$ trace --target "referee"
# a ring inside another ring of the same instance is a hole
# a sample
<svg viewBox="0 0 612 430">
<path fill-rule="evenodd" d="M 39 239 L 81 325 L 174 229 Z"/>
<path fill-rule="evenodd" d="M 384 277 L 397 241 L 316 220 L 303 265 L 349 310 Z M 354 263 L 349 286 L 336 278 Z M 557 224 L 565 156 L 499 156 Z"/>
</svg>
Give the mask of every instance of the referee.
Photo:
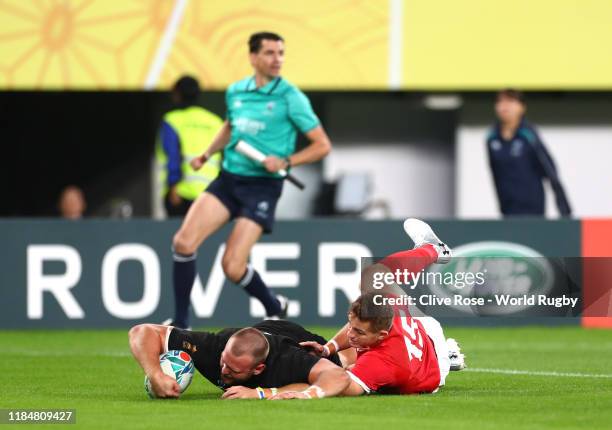
<svg viewBox="0 0 612 430">
<path fill-rule="evenodd" d="M 268 32 L 252 34 L 248 42 L 250 62 L 255 74 L 231 84 L 226 91 L 227 117 L 221 129 L 207 150 L 190 163 L 198 171 L 217 151 L 224 150 L 224 158 L 220 174 L 198 198 L 191 207 L 173 240 L 175 313 L 174 318 L 164 323 L 183 328 L 188 327 L 188 314 L 191 290 L 196 276 L 196 250 L 207 238 L 231 220 L 237 220 L 227 240 L 222 265 L 225 275 L 262 303 L 269 317 L 285 317 L 287 304 L 285 300 L 280 301 L 269 289 L 259 275 L 248 262 L 250 251 L 261 235 L 272 231 L 276 205 L 282 191 L 283 180 L 277 172 L 297 165 L 315 162 L 326 156 L 331 151 L 331 143 L 313 110 L 307 97 L 295 86 L 283 79 L 280 74 L 284 59 L 284 40 L 280 35 Z M 241 139 L 268 155 L 261 165 L 235 151 L 236 145 Z M 294 154 L 297 131 L 304 133 L 310 142 L 308 146 Z"/>
</svg>

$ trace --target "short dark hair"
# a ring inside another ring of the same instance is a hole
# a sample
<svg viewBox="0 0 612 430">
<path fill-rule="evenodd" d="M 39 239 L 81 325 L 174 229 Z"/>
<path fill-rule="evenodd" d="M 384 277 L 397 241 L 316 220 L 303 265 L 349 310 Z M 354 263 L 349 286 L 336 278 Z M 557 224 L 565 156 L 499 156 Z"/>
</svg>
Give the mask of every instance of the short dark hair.
<svg viewBox="0 0 612 430">
<path fill-rule="evenodd" d="M 230 350 L 233 355 L 240 356 L 247 354 L 253 356 L 254 364 L 257 365 L 265 361 L 269 353 L 269 344 L 263 333 L 252 327 L 248 327 L 240 330 L 233 334 L 230 339 L 234 339 Z"/>
<path fill-rule="evenodd" d="M 191 104 L 195 103 L 198 97 L 200 92 L 200 88 L 198 80 L 194 76 L 184 75 L 179 78 L 174 85 L 172 90 L 179 94 L 182 103 Z"/>
<path fill-rule="evenodd" d="M 262 46 L 262 41 L 265 40 L 279 41 L 284 42 L 284 39 L 279 35 L 275 33 L 271 32 L 259 32 L 251 35 L 248 42 L 249 50 L 250 53 L 258 53 Z"/>
<path fill-rule="evenodd" d="M 360 296 L 350 305 L 349 314 L 363 322 L 369 322 L 373 332 L 377 332 L 381 330 L 389 330 L 393 321 L 394 311 L 392 307 L 386 304 L 378 305 L 374 303 L 374 298 L 377 294 L 385 296 L 378 291 L 371 291 Z"/>
<path fill-rule="evenodd" d="M 520 102 L 520 103 L 524 105 L 526 104 L 525 97 L 524 93 L 519 90 L 511 88 L 507 88 L 499 91 L 496 96 L 496 100 L 498 100 L 503 97 L 504 97 L 516 100 Z"/>
</svg>

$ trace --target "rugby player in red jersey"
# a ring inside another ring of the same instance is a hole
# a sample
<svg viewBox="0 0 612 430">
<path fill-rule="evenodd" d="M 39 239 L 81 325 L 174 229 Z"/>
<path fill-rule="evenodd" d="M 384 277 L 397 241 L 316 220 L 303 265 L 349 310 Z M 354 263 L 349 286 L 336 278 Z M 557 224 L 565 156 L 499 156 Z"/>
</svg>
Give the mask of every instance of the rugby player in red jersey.
<svg viewBox="0 0 612 430">
<path fill-rule="evenodd" d="M 412 317 L 406 307 L 395 307 L 388 304 L 381 304 L 381 297 L 389 297 L 378 291 L 368 291 L 351 304 L 348 315 L 349 321 L 325 346 L 314 342 L 303 342 L 302 346 L 310 348 L 317 354 L 325 357 L 339 352 L 352 382 L 342 394 L 352 396 L 375 392 L 401 394 L 434 393 L 444 384 L 450 370 L 460 370 L 465 367 L 464 358 L 455 339 L 446 339 L 439 323 L 432 317 Z M 415 243 L 414 249 L 393 254 L 367 269 L 373 273 L 393 272 L 397 269 L 407 269 L 412 273 L 417 273 L 433 263 L 445 264 L 451 259 L 451 250 L 435 234 L 427 224 L 417 219 L 407 219 L 403 228 Z M 321 397 L 326 394 L 308 390 L 287 392 L 275 396 L 280 399 Z"/>
</svg>

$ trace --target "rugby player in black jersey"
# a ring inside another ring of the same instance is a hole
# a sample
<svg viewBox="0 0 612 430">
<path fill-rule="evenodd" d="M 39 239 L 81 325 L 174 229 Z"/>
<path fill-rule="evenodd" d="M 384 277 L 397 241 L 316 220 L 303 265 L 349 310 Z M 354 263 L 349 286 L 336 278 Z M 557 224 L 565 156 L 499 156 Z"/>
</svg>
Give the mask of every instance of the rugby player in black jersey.
<svg viewBox="0 0 612 430">
<path fill-rule="evenodd" d="M 344 391 L 351 381 L 341 366 L 337 354 L 326 359 L 316 356 L 299 346 L 299 342 L 315 341 L 324 344 L 325 339 L 292 322 L 279 320 L 266 320 L 253 326 L 242 329 L 228 328 L 216 333 L 191 331 L 163 325 L 143 324 L 133 327 L 128 334 L 132 353 L 150 380 L 153 390 L 158 397 L 178 397 L 180 393 L 179 386 L 173 378 L 164 374 L 160 368 L 159 355 L 169 350 L 181 350 L 190 354 L 196 368 L 205 378 L 225 391 L 221 397 L 225 399 L 248 398 L 269 398 L 280 392 L 290 391 L 309 383 L 308 392 L 314 397 L 334 396 Z"/>
</svg>

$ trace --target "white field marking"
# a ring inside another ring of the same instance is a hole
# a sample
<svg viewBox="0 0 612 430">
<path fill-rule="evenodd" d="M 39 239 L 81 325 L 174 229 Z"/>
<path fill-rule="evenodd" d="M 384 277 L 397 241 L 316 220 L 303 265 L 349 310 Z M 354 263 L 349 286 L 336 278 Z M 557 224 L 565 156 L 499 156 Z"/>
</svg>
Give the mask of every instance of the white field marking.
<svg viewBox="0 0 612 430">
<path fill-rule="evenodd" d="M 144 88 L 147 89 L 151 89 L 155 87 L 161 74 L 161 72 L 169 54 L 176 34 L 183 17 L 188 1 L 189 0 L 176 0 L 173 10 L 164 32 L 145 81 Z"/>
<path fill-rule="evenodd" d="M 482 373 L 489 373 L 513 375 L 543 376 L 560 377 L 592 378 L 612 378 L 612 374 L 593 374 L 583 373 L 567 372 L 545 371 L 516 370 L 512 369 L 483 368 L 467 368 L 462 371 Z"/>
</svg>

